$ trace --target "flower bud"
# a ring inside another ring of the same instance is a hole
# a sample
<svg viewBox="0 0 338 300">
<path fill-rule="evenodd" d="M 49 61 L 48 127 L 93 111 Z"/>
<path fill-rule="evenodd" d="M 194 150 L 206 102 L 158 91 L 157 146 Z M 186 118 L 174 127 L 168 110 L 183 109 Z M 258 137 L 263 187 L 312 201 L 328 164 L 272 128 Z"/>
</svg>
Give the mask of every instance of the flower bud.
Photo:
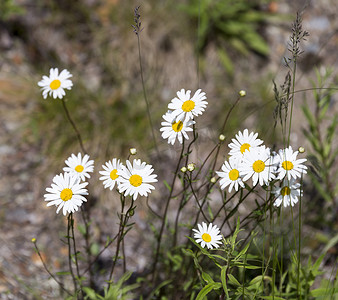
<svg viewBox="0 0 338 300">
<path fill-rule="evenodd" d="M 36 241 L 36 238 L 32 238 L 31 241 L 33 243 L 37 242 Z"/>
<path fill-rule="evenodd" d="M 130 148 L 130 150 L 129 150 L 131 155 L 136 155 L 137 153 L 137 149 L 135 148 Z"/>
<path fill-rule="evenodd" d="M 187 167 L 187 168 L 190 172 L 194 171 L 195 167 L 195 164 L 193 163 L 189 163 Z"/>
<path fill-rule="evenodd" d="M 185 166 L 181 168 L 181 172 L 184 173 L 188 170 L 187 169 Z"/>
<path fill-rule="evenodd" d="M 299 153 L 304 153 L 305 152 L 305 148 L 303 147 L 299 147 L 298 149 Z"/>
<path fill-rule="evenodd" d="M 219 136 L 219 140 L 222 141 L 226 140 L 225 139 L 225 135 L 221 134 Z"/>
<path fill-rule="evenodd" d="M 213 176 L 210 180 L 211 183 L 216 183 L 216 178 L 214 177 Z"/>
<path fill-rule="evenodd" d="M 245 97 L 246 95 L 246 91 L 244 90 L 240 90 L 239 93 L 240 97 Z"/>
</svg>

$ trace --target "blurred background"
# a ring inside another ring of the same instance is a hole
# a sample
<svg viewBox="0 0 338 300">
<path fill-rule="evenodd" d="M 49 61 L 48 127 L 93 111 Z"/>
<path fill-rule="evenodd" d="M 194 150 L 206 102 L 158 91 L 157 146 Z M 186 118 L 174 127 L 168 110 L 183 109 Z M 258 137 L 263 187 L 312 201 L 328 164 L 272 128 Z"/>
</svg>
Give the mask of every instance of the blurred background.
<svg viewBox="0 0 338 300">
<path fill-rule="evenodd" d="M 201 89 L 206 92 L 209 104 L 205 113 L 198 119 L 199 147 L 195 159 L 198 164 L 210 148 L 210 143 L 216 143 L 226 114 L 236 99 L 239 90 L 246 90 L 247 95 L 234 110 L 225 132 L 227 139 L 221 158 L 226 158 L 228 141 L 240 130 L 256 131 L 267 144 L 280 146 L 282 136 L 279 130 L 275 130 L 273 80 L 280 87 L 287 72 L 283 57 L 290 55 L 287 50 L 292 23 L 298 11 L 302 11 L 303 28 L 311 34 L 302 45 L 303 53 L 298 63 L 296 89 L 303 90 L 313 87 L 311 80 L 317 82 L 317 74 L 326 75 L 326 68 L 331 68 L 326 81 L 315 85 L 319 87 L 337 86 L 338 4 L 335 0 L 310 1 L 226 0 L 186 0 L 182 1 L 148 0 L 143 1 L 119 0 L 0 0 L 0 267 L 0 299 L 58 299 L 58 291 L 55 284 L 44 270 L 31 242 L 32 237 L 36 238 L 48 265 L 57 271 L 62 270 L 67 255 L 66 248 L 59 240 L 65 234 L 66 220 L 52 208 L 46 208 L 43 195 L 55 174 L 62 172 L 64 161 L 71 154 L 80 152 L 76 137 L 64 114 L 61 101 L 49 98 L 43 99 L 37 83 L 53 67 L 70 71 L 73 75 L 73 89 L 67 92 L 67 106 L 80 132 L 97 171 L 106 160 L 116 157 L 126 160 L 130 147 L 138 148 L 138 157 L 153 165 L 159 181 L 152 205 L 155 211 L 162 211 L 161 194 L 167 193 L 161 181 L 170 179 L 177 157 L 178 145 L 170 146 L 162 139 L 159 131 L 162 116 L 167 110 L 167 105 L 180 89 Z M 314 253 L 329 245 L 330 255 L 324 263 L 328 268 L 337 257 L 337 201 L 334 176 L 324 173 L 312 145 L 303 134 L 310 127 L 301 107 L 305 102 L 311 111 L 317 110 L 313 91 L 297 92 L 290 144 L 296 149 L 303 145 L 317 166 L 311 167 L 316 185 L 309 176 L 305 182 L 305 189 L 304 235 L 306 239 L 305 253 Z M 91 177 L 89 190 L 93 198 L 92 209 L 92 236 L 98 243 L 93 246 L 94 253 L 117 229 L 116 208 L 119 204 L 119 197 L 103 190 L 97 174 Z M 132 270 L 142 273 L 149 261 L 153 246 L 148 221 L 148 207 L 140 200 L 135 218 L 135 232 L 128 235 L 126 254 Z M 134 8 L 139 5 L 143 30 L 140 35 L 141 51 L 145 83 L 158 147 L 161 155 L 157 156 L 151 136 L 143 94 L 139 64 L 137 37 L 133 31 Z M 326 128 L 337 110 L 337 93 L 327 95 L 328 108 L 324 122 L 318 126 Z M 336 132 L 332 148 L 337 146 Z M 332 175 L 338 166 L 332 163 Z M 325 181 L 322 174 L 326 174 L 329 182 Z M 113 254 L 107 251 L 106 259 Z"/>
</svg>

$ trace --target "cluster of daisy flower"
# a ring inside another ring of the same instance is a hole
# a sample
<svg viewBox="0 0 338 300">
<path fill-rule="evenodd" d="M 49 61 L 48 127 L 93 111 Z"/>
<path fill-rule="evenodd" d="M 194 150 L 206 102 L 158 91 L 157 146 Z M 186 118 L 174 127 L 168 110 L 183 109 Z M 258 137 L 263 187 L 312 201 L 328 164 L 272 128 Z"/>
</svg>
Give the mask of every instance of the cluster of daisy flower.
<svg viewBox="0 0 338 300">
<path fill-rule="evenodd" d="M 88 201 L 84 196 L 88 195 L 86 179 L 90 178 L 89 173 L 94 172 L 94 161 L 89 159 L 87 153 L 83 157 L 80 152 L 77 156 L 73 154 L 65 161 L 67 166 L 63 169 L 65 173 L 54 176 L 52 186 L 45 190 L 49 193 L 44 195 L 45 199 L 48 203 L 47 206 L 53 205 L 57 206 L 57 214 L 63 208 L 64 215 L 78 210 L 82 203 Z M 104 188 L 108 188 L 112 190 L 116 184 L 118 192 L 127 196 L 132 196 L 134 201 L 139 196 L 147 196 L 155 187 L 149 183 L 157 182 L 157 175 L 153 174 L 153 167 L 138 159 L 134 159 L 131 163 L 128 159 L 125 166 L 117 159 L 115 158 L 105 163 L 102 167 L 104 169 L 98 173 L 102 175 L 99 180 L 103 180 Z M 65 89 L 71 90 L 73 84 L 70 78 L 73 76 L 67 70 L 63 70 L 60 74 L 58 68 L 51 68 L 49 76 L 44 75 L 38 83 L 42 90 L 42 94 L 45 99 L 49 96 L 62 99 L 65 95 Z M 130 154 L 136 155 L 136 149 L 131 147 Z"/>
<path fill-rule="evenodd" d="M 190 127 L 195 124 L 194 117 L 202 114 L 206 107 L 208 103 L 205 99 L 207 99 L 206 94 L 199 89 L 198 89 L 191 98 L 191 90 L 180 89 L 182 90 L 177 92 L 177 97 L 172 99 L 168 106 L 168 112 L 162 116 L 165 121 L 161 123 L 162 127 L 160 130 L 164 139 L 168 139 L 168 143 L 173 145 L 177 138 L 180 143 L 182 143 L 184 138 L 189 139 L 187 132 L 194 130 Z"/>
<path fill-rule="evenodd" d="M 257 138 L 258 134 L 253 132 L 249 133 L 246 128 L 243 132 L 239 132 L 229 145 L 230 150 L 229 155 L 229 160 L 224 162 L 222 166 L 222 171 L 215 172 L 221 177 L 220 184 L 222 190 L 228 186 L 228 191 L 231 192 L 233 188 L 238 191 L 239 187 L 244 188 L 244 182 L 251 178 L 254 185 L 259 184 L 263 186 L 274 180 L 282 180 L 281 187 L 275 187 L 273 193 L 276 195 L 275 206 L 279 206 L 283 203 L 283 207 L 292 206 L 298 202 L 298 198 L 301 194 L 300 188 L 300 184 L 295 180 L 305 174 L 307 167 L 303 164 L 307 159 L 297 159 L 298 151 L 293 151 L 291 146 L 285 149 L 281 149 L 276 153 L 272 152 L 269 148 L 263 145 L 263 141 Z"/>
<path fill-rule="evenodd" d="M 63 214 L 72 213 L 78 210 L 82 203 L 88 201 L 84 196 L 88 195 L 88 190 L 85 188 L 88 184 L 85 179 L 90 177 L 90 173 L 94 171 L 94 161 L 88 159 L 91 158 L 87 154 L 83 156 L 79 152 L 77 156 L 73 154 L 65 161 L 66 167 L 63 168 L 64 173 L 61 173 L 53 178 L 53 182 L 50 187 L 45 189 L 48 193 L 44 195 L 45 201 L 48 201 L 47 206 L 55 205 L 57 208 L 56 214 L 63 208 Z"/>
<path fill-rule="evenodd" d="M 46 189 L 47 194 L 43 195 L 48 202 L 47 206 L 53 205 L 57 206 L 57 214 L 63 207 L 63 214 L 74 212 L 87 200 L 84 196 L 88 195 L 86 178 L 90 178 L 90 173 L 94 171 L 94 161 L 89 159 L 87 154 L 82 156 L 80 152 L 77 156 L 73 154 L 65 161 L 67 166 L 63 168 L 64 173 L 54 176 L 52 186 Z M 131 196 L 135 201 L 138 196 L 147 196 L 155 187 L 149 183 L 157 182 L 157 175 L 152 174 L 153 170 L 152 166 L 147 164 L 139 159 L 135 159 L 131 163 L 128 159 L 125 166 L 117 159 L 115 158 L 107 162 L 102 166 L 103 170 L 99 172 L 102 176 L 99 179 L 103 181 L 104 188 L 108 188 L 112 190 L 116 183 L 118 192 L 127 196 Z"/>
</svg>

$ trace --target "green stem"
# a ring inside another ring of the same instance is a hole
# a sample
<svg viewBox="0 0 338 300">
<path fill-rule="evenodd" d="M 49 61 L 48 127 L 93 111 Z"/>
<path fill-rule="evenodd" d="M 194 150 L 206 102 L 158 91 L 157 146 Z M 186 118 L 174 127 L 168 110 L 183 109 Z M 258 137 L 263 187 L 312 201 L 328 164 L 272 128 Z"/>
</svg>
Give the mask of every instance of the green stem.
<svg viewBox="0 0 338 300">
<path fill-rule="evenodd" d="M 63 97 L 62 101 L 63 107 L 64 109 L 68 120 L 71 124 L 75 132 L 79 142 L 81 149 L 83 153 L 87 153 L 83 145 L 82 139 L 80 133 L 77 128 L 74 121 L 72 119 L 67 108 L 66 103 Z"/>
<path fill-rule="evenodd" d="M 156 249 L 154 261 L 152 269 L 152 281 L 154 284 L 156 277 L 156 268 L 158 261 L 160 249 L 161 241 L 165 224 L 166 222 L 166 218 L 170 201 L 172 199 L 172 195 L 174 188 L 174 184 L 176 180 L 177 175 L 179 171 L 180 164 L 182 160 L 183 156 L 184 146 L 184 142 L 183 140 L 181 152 L 179 158 L 174 175 L 172 182 L 170 186 L 171 187 L 170 192 L 167 199 L 160 230 L 157 240 L 157 247 Z"/>
<path fill-rule="evenodd" d="M 67 221 L 68 219 L 67 231 L 67 235 L 68 253 L 68 260 L 69 270 L 71 274 L 73 282 L 74 287 L 74 291 L 76 295 L 77 293 L 77 284 L 75 276 L 73 270 L 72 266 L 71 249 L 71 245 L 70 238 L 71 240 L 70 234 L 71 226 L 71 217 L 72 213 L 71 212 L 68 216 Z"/>
<path fill-rule="evenodd" d="M 148 99 L 146 93 L 145 85 L 143 75 L 142 59 L 141 54 L 141 50 L 139 34 L 137 34 L 138 45 L 138 49 L 139 61 L 141 77 L 143 92 L 144 98 L 146 103 L 147 113 L 148 118 L 151 129 L 153 142 L 157 153 L 157 156 L 160 157 L 160 155 L 155 137 L 150 111 Z"/>
<path fill-rule="evenodd" d="M 65 291 L 68 295 L 72 296 L 71 292 L 67 290 L 64 286 L 64 284 L 57 279 L 49 270 L 43 259 L 36 243 L 37 242 L 34 242 L 34 246 L 37 253 L 42 263 L 44 268 L 54 281 L 57 282 L 57 283 L 63 291 Z"/>
</svg>

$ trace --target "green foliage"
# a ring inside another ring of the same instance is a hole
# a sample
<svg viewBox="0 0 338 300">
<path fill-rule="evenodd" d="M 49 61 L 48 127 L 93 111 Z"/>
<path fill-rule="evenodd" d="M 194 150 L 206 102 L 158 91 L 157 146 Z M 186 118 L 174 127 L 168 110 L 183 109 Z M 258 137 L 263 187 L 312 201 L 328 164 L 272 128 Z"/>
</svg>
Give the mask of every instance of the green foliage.
<svg viewBox="0 0 338 300">
<path fill-rule="evenodd" d="M 317 78 L 317 82 L 312 81 L 313 93 L 315 100 L 315 107 L 313 113 L 307 101 L 303 104 L 302 109 L 307 122 L 307 128 L 303 128 L 303 133 L 313 148 L 308 157 L 314 168 L 311 168 L 309 175 L 318 193 L 329 203 L 333 204 L 337 193 L 338 184 L 337 183 L 337 171 L 334 167 L 338 153 L 338 149 L 335 148 L 335 135 L 338 122 L 338 113 L 336 113 L 332 116 L 329 109 L 332 96 L 335 91 L 333 87 L 323 90 L 321 89 L 328 80 L 333 70 L 327 70 L 325 74 L 321 76 L 320 72 L 316 69 Z"/>
<path fill-rule="evenodd" d="M 14 16 L 23 14 L 25 12 L 23 8 L 16 4 L 14 0 L 1 0 L 0 3 L 0 20 L 5 21 L 9 19 Z"/>
<path fill-rule="evenodd" d="M 126 284 L 126 283 L 131 276 L 133 272 L 127 272 L 115 283 L 111 283 L 108 287 L 104 287 L 104 296 L 102 296 L 94 290 L 88 287 L 84 287 L 82 288 L 86 295 L 85 299 L 96 300 L 113 300 L 122 299 L 120 300 L 129 299 L 133 299 L 133 295 L 131 292 L 140 286 L 139 285 L 138 283 L 127 285 Z"/>
<path fill-rule="evenodd" d="M 255 8 L 259 5 L 261 1 L 251 1 L 241 0 L 237 1 L 229 0 L 191 0 L 183 8 L 190 16 L 199 21 L 198 51 L 203 51 L 209 42 L 213 40 L 217 43 L 219 58 L 226 70 L 231 74 L 234 70 L 232 60 L 225 48 L 228 45 L 237 52 L 243 55 L 247 55 L 251 50 L 264 56 L 268 54 L 269 49 L 266 43 L 258 31 L 261 26 L 269 15 Z"/>
</svg>

